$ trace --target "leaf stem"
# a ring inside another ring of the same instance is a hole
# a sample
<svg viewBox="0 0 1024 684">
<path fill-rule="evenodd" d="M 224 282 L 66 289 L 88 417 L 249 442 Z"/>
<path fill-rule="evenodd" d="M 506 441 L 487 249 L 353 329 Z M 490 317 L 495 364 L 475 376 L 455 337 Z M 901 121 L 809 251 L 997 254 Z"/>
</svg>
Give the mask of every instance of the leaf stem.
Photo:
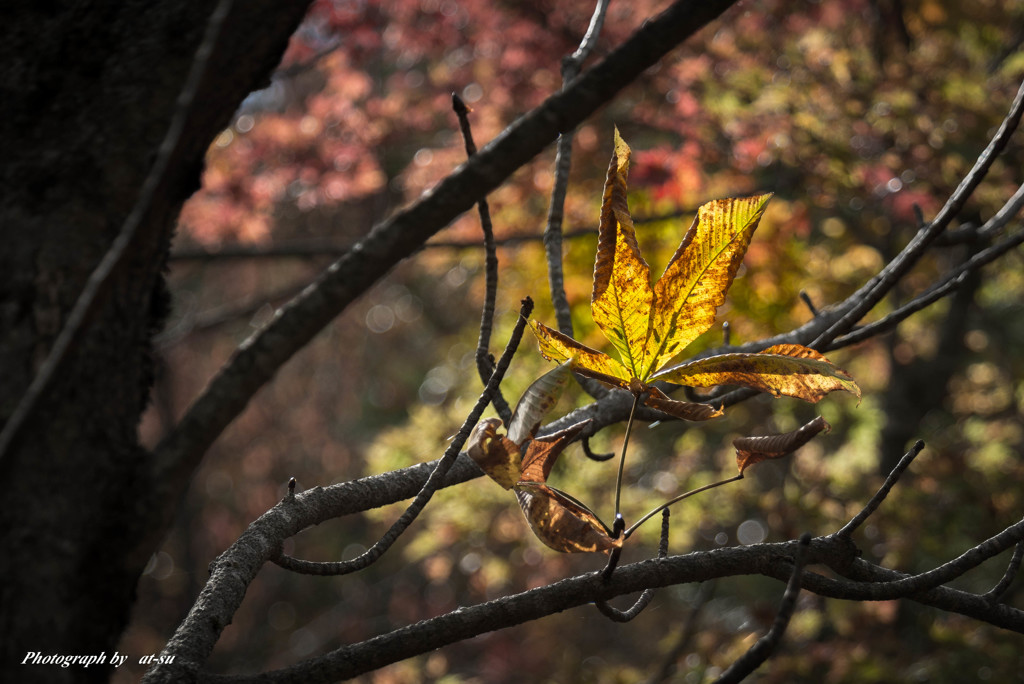
<svg viewBox="0 0 1024 684">
<path fill-rule="evenodd" d="M 624 532 L 623 538 L 626 539 L 645 522 L 658 513 L 676 503 L 691 496 L 716 487 L 743 479 L 743 474 L 741 473 L 734 477 L 719 481 L 691 490 L 668 501 L 655 508 L 643 516 L 633 525 Z"/>
<path fill-rule="evenodd" d="M 634 416 L 642 393 L 634 393 L 632 405 L 627 423 L 618 469 L 615 494 L 615 510 L 616 518 L 620 517 L 621 511 L 620 505 L 621 499 L 621 488 L 624 471 L 624 464 L 630 436 L 634 420 Z"/>
</svg>

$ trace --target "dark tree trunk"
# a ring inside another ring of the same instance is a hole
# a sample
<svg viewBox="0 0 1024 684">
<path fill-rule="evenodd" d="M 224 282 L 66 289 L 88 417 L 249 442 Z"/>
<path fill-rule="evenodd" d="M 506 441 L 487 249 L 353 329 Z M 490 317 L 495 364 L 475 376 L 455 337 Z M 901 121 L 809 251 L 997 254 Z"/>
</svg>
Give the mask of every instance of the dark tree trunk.
<svg viewBox="0 0 1024 684">
<path fill-rule="evenodd" d="M 235 2 L 216 44 L 171 167 L 127 255 L 55 379 L 0 463 L 4 492 L 0 506 L 0 681 L 107 680 L 111 667 L 21 666 L 26 654 L 111 655 L 126 624 L 136 582 L 163 531 L 156 527 L 163 518 L 151 505 L 153 458 L 137 444 L 137 427 L 153 376 L 148 341 L 168 309 L 161 275 L 178 209 L 198 185 L 204 151 L 249 91 L 264 86 L 309 2 Z M 175 111 L 175 106 L 215 2 L 84 1 L 57 3 L 27 3 L 3 11 L 4 40 L 0 42 L 0 296 L 0 419 L 6 423 L 49 351 L 85 283 L 131 212 Z"/>
</svg>

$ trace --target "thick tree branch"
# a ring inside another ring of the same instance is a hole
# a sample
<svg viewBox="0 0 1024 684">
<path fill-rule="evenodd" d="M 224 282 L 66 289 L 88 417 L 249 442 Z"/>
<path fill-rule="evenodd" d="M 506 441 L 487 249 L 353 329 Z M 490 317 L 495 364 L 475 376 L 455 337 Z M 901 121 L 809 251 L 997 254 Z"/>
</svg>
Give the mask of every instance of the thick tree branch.
<svg viewBox="0 0 1024 684">
<path fill-rule="evenodd" d="M 190 408 L 177 427 L 156 449 L 154 481 L 164 485 L 153 504 L 167 513 L 156 534 L 165 529 L 203 453 L 255 394 L 295 352 L 302 348 L 340 312 L 396 264 L 414 252 L 428 237 L 437 232 L 542 150 L 560 133 L 572 129 L 659 59 L 733 4 L 734 0 L 715 0 L 701 3 L 677 2 L 645 24 L 605 59 L 515 123 L 420 200 L 373 229 L 370 234 L 326 270 L 309 288 L 278 311 L 274 319 L 263 329 L 244 342 Z"/>
<path fill-rule="evenodd" d="M 800 541 L 720 549 L 640 562 L 619 567 L 610 582 L 604 584 L 598 571 L 570 578 L 553 584 L 450 612 L 282 669 L 253 676 L 215 675 L 197 672 L 201 662 L 176 657 L 174 663 L 152 669 L 144 681 L 192 681 L 192 676 L 204 682 L 326 682 L 354 677 L 404 659 L 495 630 L 520 624 L 600 600 L 648 589 L 738 575 L 761 574 L 788 582 L 793 574 L 793 559 Z M 813 573 L 803 573 L 800 583 L 803 588 L 833 598 L 858 598 L 869 591 L 872 581 L 906 580 L 905 576 L 853 558 L 857 550 L 848 541 L 834 535 L 812 539 L 806 551 L 806 564 L 825 564 L 857 576 L 857 581 L 827 578 Z M 1001 604 L 992 604 L 981 597 L 951 589 L 939 588 L 907 596 L 913 600 L 961 614 L 1024 634 L 1024 612 Z M 173 654 L 170 643 L 164 654 Z"/>
<path fill-rule="evenodd" d="M 577 576 L 542 587 L 451 612 L 311 659 L 282 670 L 263 673 L 255 677 L 203 675 L 199 682 L 324 682 L 350 678 L 375 670 L 385 665 L 491 631 L 524 623 L 589 603 L 643 590 L 740 574 L 758 573 L 761 569 L 790 574 L 797 541 L 709 551 L 646 561 L 620 567 L 608 583 L 603 582 L 598 572 Z M 818 562 L 831 554 L 837 558 L 849 556 L 847 545 L 832 538 L 813 539 L 808 555 L 808 562 Z"/>
</svg>

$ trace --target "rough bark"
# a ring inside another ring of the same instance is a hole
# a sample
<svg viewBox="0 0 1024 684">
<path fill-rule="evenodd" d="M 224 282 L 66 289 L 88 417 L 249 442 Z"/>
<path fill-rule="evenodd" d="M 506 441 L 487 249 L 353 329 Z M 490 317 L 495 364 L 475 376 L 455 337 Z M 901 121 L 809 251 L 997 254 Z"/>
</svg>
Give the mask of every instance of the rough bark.
<svg viewBox="0 0 1024 684">
<path fill-rule="evenodd" d="M 5 492 L 0 508 L 0 679 L 7 681 L 106 680 L 111 668 L 21 667 L 25 654 L 111 654 L 126 623 L 136 582 L 157 540 L 147 532 L 155 515 L 148 502 L 153 483 L 148 454 L 138 445 L 137 426 L 152 379 L 148 340 L 168 309 L 161 275 L 175 218 L 183 201 L 197 188 L 205 149 L 248 92 L 264 85 L 308 3 L 258 2 L 236 6 L 225 22 L 168 173 L 124 261 L 67 357 L 67 361 L 0 463 Z M 5 38 L 0 45 L 0 130 L 3 245 L 0 266 L 0 417 L 6 423 L 44 360 L 85 283 L 132 210 L 170 120 L 214 4 L 203 2 L 155 3 L 105 0 L 22 5 L 5 11 Z"/>
</svg>

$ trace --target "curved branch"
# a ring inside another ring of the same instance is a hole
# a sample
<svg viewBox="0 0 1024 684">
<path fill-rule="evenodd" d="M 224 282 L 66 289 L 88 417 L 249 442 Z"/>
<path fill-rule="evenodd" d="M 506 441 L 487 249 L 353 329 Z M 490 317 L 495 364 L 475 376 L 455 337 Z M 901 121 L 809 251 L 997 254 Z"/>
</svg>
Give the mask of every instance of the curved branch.
<svg viewBox="0 0 1024 684">
<path fill-rule="evenodd" d="M 898 464 L 894 467 L 881 487 L 858 514 L 835 534 L 848 537 L 876 511 L 898 480 L 916 457 L 923 450 L 925 443 L 919 439 L 912 448 L 901 459 Z"/>
<path fill-rule="evenodd" d="M 983 238 L 991 237 L 1001 231 L 1024 207 L 1024 184 L 1022 184 L 1013 195 L 977 232 L 978 237 Z"/>
<path fill-rule="evenodd" d="M 549 280 L 549 289 L 559 331 L 569 336 L 573 336 L 573 325 L 570 306 L 565 292 L 562 254 L 564 205 L 567 191 L 571 165 L 574 131 L 566 131 L 559 135 L 556 152 L 554 182 L 543 239 Z M 578 76 L 583 63 L 594 49 L 603 24 L 610 0 L 598 0 L 587 31 L 577 50 L 562 61 L 563 88 Z M 581 387 L 592 397 L 599 398 L 608 392 L 598 381 L 575 374 L 575 378 Z"/>
<path fill-rule="evenodd" d="M 610 55 L 515 123 L 418 201 L 381 224 L 330 267 L 306 290 L 279 310 L 271 322 L 243 344 L 198 397 L 169 436 L 160 443 L 154 453 L 154 507 L 167 512 L 153 534 L 162 535 L 203 453 L 279 368 L 363 292 L 399 262 L 413 253 L 424 241 L 470 207 L 548 145 L 558 133 L 571 130 L 654 63 L 732 5 L 736 0 L 712 0 L 695 4 L 680 0 L 647 22 Z"/>
<path fill-rule="evenodd" d="M 823 348 L 839 335 L 850 331 L 855 324 L 882 299 L 913 265 L 918 261 L 938 235 L 943 232 L 984 178 L 995 159 L 1004 148 L 1019 124 L 1024 110 L 1024 82 L 1022 82 L 1007 114 L 987 146 L 979 155 L 973 167 L 963 179 L 931 222 L 923 226 L 903 250 L 879 273 L 847 300 L 854 302 L 841 318 L 815 339 L 809 346 L 816 349 Z"/>
<path fill-rule="evenodd" d="M 413 501 L 383 536 L 369 549 L 352 560 L 336 562 L 314 562 L 277 554 L 272 560 L 282 567 L 299 573 L 319 575 L 342 575 L 360 570 L 377 561 L 393 544 L 416 518 L 442 484 L 447 473 L 458 457 L 462 447 L 496 393 L 522 338 L 526 322 L 533 308 L 533 302 L 528 298 L 523 301 L 518 320 L 503 354 L 490 376 L 484 390 L 458 432 Z"/>
<path fill-rule="evenodd" d="M 823 351 L 852 345 L 893 329 L 901 322 L 913 314 L 927 307 L 954 292 L 966 279 L 968 275 L 1000 257 L 1024 243 L 1024 230 L 992 246 L 980 251 L 944 277 L 927 290 L 882 318 L 839 337 L 823 347 Z"/>
<path fill-rule="evenodd" d="M 615 608 L 605 601 L 600 599 L 595 601 L 595 606 L 604 616 L 613 621 L 622 623 L 629 622 L 641 613 L 650 602 L 653 597 L 654 589 L 647 588 L 631 607 L 624 611 Z M 670 508 L 664 508 L 662 512 L 662 524 L 658 555 L 657 558 L 666 558 L 668 551 L 668 544 L 670 528 Z M 602 573 L 603 577 L 607 573 Z"/>
<path fill-rule="evenodd" d="M 585 456 L 590 459 L 596 461 L 601 462 L 610 460 L 615 457 L 615 452 L 597 453 L 593 451 L 590 445 L 590 437 L 586 437 L 581 440 L 581 446 Z"/>
<path fill-rule="evenodd" d="M 1003 576 L 997 584 L 988 592 L 983 597 L 991 603 L 997 603 L 1002 600 L 1015 578 L 1024 559 L 1024 542 L 1018 542 L 1015 547 L 1014 552 Z"/>
<path fill-rule="evenodd" d="M 480 379 L 486 385 L 494 371 L 494 361 L 489 352 L 498 286 L 498 269 L 499 265 L 494 241 L 493 226 L 486 197 L 481 197 L 477 204 L 482 229 L 485 252 L 485 296 L 481 314 L 478 341 L 475 358 Z M 477 153 L 468 116 L 469 110 L 459 96 L 453 92 L 452 97 L 453 107 L 458 119 L 468 159 Z M 505 424 L 510 424 L 512 411 L 500 390 L 496 389 L 493 400 L 494 407 Z"/>
<path fill-rule="evenodd" d="M 906 599 L 944 611 L 963 615 L 1008 630 L 1024 634 L 1024 611 L 998 603 L 994 604 L 983 597 L 967 592 L 940 586 L 923 592 L 897 597 Z M 824 577 L 815 573 L 805 573 L 802 582 L 803 588 L 825 597 L 849 600 L 870 600 L 861 589 L 872 586 L 871 582 L 892 582 L 908 579 L 907 575 L 857 559 L 843 575 L 858 582 L 849 583 Z"/>
<path fill-rule="evenodd" d="M 290 682 L 331 681 L 355 677 L 383 666 L 495 630 L 517 625 L 593 602 L 648 589 L 738 575 L 761 574 L 788 582 L 793 573 L 793 560 L 799 541 L 710 550 L 620 566 L 609 583 L 603 583 L 599 572 L 572 577 L 553 584 L 457 610 L 318 656 L 281 670 L 245 676 L 198 674 L 198 662 L 176 657 L 170 665 L 160 665 L 153 669 L 165 673 L 165 678 L 151 681 L 181 681 L 174 676 L 206 682 Z M 846 540 L 834 536 L 813 538 L 806 551 L 806 564 L 820 563 L 858 573 L 865 581 L 838 580 L 804 572 L 799 583 L 803 588 L 830 598 L 855 598 L 866 589 L 869 575 L 885 580 L 906 578 L 899 574 L 853 558 L 857 550 Z M 1024 634 L 1024 611 L 1001 604 L 993 604 L 975 595 L 942 587 L 907 596 L 915 601 L 967 616 Z"/>
<path fill-rule="evenodd" d="M 794 565 L 775 619 L 768 633 L 763 636 L 747 651 L 727 668 L 716 681 L 716 684 L 732 684 L 740 682 L 760 666 L 773 654 L 786 630 L 796 607 L 796 601 L 800 591 L 800 582 L 806 562 L 806 550 L 810 543 L 811 536 L 805 532 L 801 539 L 794 558 Z"/>
<path fill-rule="evenodd" d="M 570 336 L 574 333 L 570 308 L 566 295 L 564 285 L 562 243 L 562 224 L 571 163 L 574 131 L 566 131 L 559 135 L 556 153 L 554 181 L 543 239 L 546 256 L 549 280 L 549 288 L 559 331 Z M 579 75 L 582 64 L 595 47 L 609 4 L 609 0 L 598 0 L 587 31 L 577 50 L 562 61 L 563 88 Z"/>
<path fill-rule="evenodd" d="M 838 572 L 852 579 L 872 578 L 842 598 L 873 601 L 890 600 L 914 595 L 940 586 L 962 575 L 989 559 L 1016 545 L 1024 539 L 1024 519 L 965 552 L 956 558 L 932 570 L 915 575 L 904 575 L 896 573 L 896 577 L 879 583 L 868 570 L 878 567 L 859 559 L 853 564 L 851 573 L 835 568 Z"/>
</svg>

